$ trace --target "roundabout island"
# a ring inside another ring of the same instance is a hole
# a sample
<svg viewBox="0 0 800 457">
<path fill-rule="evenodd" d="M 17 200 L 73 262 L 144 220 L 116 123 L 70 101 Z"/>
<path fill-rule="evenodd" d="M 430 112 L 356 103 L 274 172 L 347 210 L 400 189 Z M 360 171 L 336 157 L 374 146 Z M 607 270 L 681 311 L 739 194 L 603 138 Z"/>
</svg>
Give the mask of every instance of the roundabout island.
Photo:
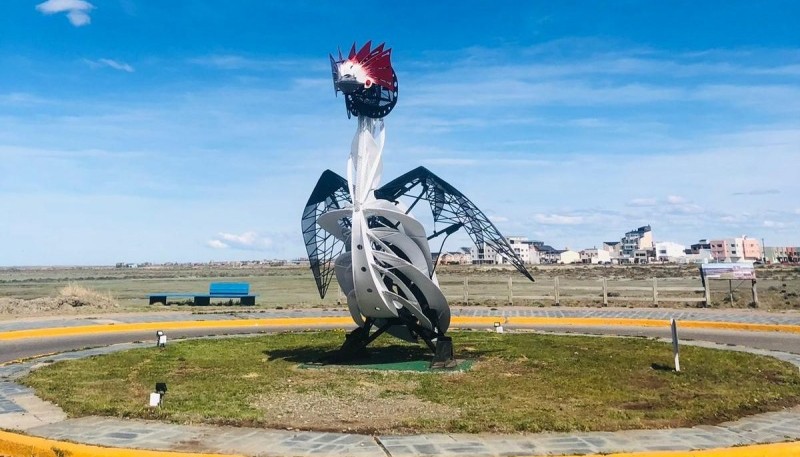
<svg viewBox="0 0 800 457">
<path fill-rule="evenodd" d="M 47 339 L 66 350 L 78 344 L 102 347 L 8 363 L 2 367 L 4 399 L 13 404 L 0 417 L 3 429 L 18 429 L 25 434 L 2 434 L 2 446 L 22 445 L 42 449 L 42 456 L 59 448 L 77 455 L 115 455 L 119 448 L 151 449 L 155 452 L 198 452 L 231 455 L 512 455 L 583 455 L 600 453 L 674 451 L 671 455 L 797 455 L 798 445 L 782 442 L 800 439 L 800 410 L 796 407 L 800 316 L 753 312 L 610 309 L 559 309 L 560 317 L 546 317 L 553 311 L 534 309 L 493 310 L 454 309 L 454 332 L 460 345 L 456 356 L 474 361 L 470 371 L 435 372 L 395 369 L 402 361 L 430 357 L 422 348 L 387 339 L 370 349 L 375 355 L 362 364 L 337 367 L 312 365 L 341 339 L 341 330 L 271 334 L 275 331 L 331 327 L 338 313 L 315 311 L 273 313 L 258 319 L 258 325 L 240 326 L 253 316 L 186 315 L 148 316 L 103 316 L 102 322 L 76 318 L 13 324 L 16 330 L 2 329 L 2 349 L 40 346 Z M 683 336 L 725 343 L 733 336 L 757 348 L 689 340 L 681 346 L 682 373 L 671 370 L 671 349 L 665 342 L 642 338 L 608 338 L 528 333 L 531 329 L 616 334 L 665 335 L 670 314 L 685 318 Z M 218 337 L 169 342 L 164 350 L 153 347 L 152 328 L 162 328 L 172 337 L 210 335 Z M 147 408 L 146 396 L 155 382 L 166 382 L 169 389 L 161 408 Z M 241 331 L 271 333 L 242 339 L 218 336 Z M 494 334 L 492 321 L 502 321 L 508 333 Z M 36 395 L 56 401 L 65 411 L 41 400 L 36 405 Z M 371 414 L 369 406 L 381 403 L 391 406 Z M 782 345 L 784 351 L 757 349 Z M 773 443 L 763 450 L 756 443 Z M 142 341 L 105 345 L 114 341 Z M 65 441 L 92 444 L 83 447 Z"/>
</svg>

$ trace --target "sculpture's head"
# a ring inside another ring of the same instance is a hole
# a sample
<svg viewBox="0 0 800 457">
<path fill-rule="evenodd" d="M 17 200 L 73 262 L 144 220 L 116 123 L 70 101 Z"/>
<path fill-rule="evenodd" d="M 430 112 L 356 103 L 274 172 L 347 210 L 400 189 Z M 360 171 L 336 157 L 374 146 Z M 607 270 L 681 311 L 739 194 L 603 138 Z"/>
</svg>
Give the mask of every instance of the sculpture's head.
<svg viewBox="0 0 800 457">
<path fill-rule="evenodd" d="M 330 54 L 330 60 L 335 93 L 342 92 L 345 96 L 348 115 L 352 114 L 358 116 L 362 115 L 373 118 L 382 118 L 390 112 L 396 103 L 398 88 L 397 78 L 391 64 L 391 49 L 385 49 L 383 43 L 371 50 L 371 40 L 357 51 L 354 43 L 346 60 L 339 51 L 337 60 Z"/>
</svg>

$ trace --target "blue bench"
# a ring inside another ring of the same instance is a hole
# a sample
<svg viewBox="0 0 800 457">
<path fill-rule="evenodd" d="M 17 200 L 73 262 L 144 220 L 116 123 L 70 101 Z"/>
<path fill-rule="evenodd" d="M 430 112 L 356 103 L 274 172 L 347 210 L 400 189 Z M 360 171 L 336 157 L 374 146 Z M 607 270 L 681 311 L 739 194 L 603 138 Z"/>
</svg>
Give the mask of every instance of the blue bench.
<svg viewBox="0 0 800 457">
<path fill-rule="evenodd" d="M 168 297 L 192 297 L 195 305 L 210 305 L 211 298 L 239 298 L 240 304 L 250 306 L 255 305 L 255 295 L 249 293 L 249 283 L 224 282 L 211 282 L 208 294 L 196 293 L 176 293 L 166 292 L 149 294 L 149 303 L 152 304 L 160 302 L 166 304 Z"/>
</svg>

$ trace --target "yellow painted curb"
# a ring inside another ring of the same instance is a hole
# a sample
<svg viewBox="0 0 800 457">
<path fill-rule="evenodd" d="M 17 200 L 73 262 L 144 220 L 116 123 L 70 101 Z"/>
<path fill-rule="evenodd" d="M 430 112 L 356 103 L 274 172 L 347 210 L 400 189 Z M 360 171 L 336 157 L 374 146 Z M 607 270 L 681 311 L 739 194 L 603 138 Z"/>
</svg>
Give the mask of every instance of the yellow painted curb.
<svg viewBox="0 0 800 457">
<path fill-rule="evenodd" d="M 670 320 L 623 318 L 562 318 L 540 317 L 509 317 L 503 322 L 519 325 L 541 325 L 556 326 L 560 325 L 579 326 L 623 326 L 646 327 L 669 327 Z M 734 330 L 768 332 L 800 333 L 800 325 L 768 324 L 711 321 L 679 320 L 678 325 L 683 328 L 700 328 L 724 330 Z M 502 318 L 495 318 L 496 322 Z"/>
<path fill-rule="evenodd" d="M 0 431 L 0 457 L 59 457 L 63 456 L 78 457 L 156 457 L 160 456 L 171 457 L 244 457 L 238 455 L 189 453 L 181 452 L 159 451 L 113 448 L 64 442 Z M 780 443 L 729 448 L 689 451 L 662 451 L 587 455 L 570 457 L 800 457 L 800 442 Z"/>
<path fill-rule="evenodd" d="M 64 442 L 0 431 L 0 457 L 59 457 L 63 456 L 76 457 L 157 457 L 161 456 L 170 457 L 216 457 L 223 456 L 223 454 L 189 453 L 181 452 L 159 451 L 113 448 Z M 225 457 L 242 457 L 244 456 L 225 455 Z"/>
<path fill-rule="evenodd" d="M 41 338 L 106 333 L 116 333 L 145 331 L 214 328 L 251 328 L 255 331 L 277 327 L 301 327 L 312 328 L 318 326 L 332 326 L 348 328 L 354 325 L 350 317 L 313 317 L 219 320 L 158 322 L 91 325 L 72 327 L 34 329 L 0 332 L 0 341 L 14 340 L 28 338 Z M 665 327 L 669 325 L 668 320 L 621 318 L 575 318 L 487 316 L 483 317 L 455 316 L 451 320 L 452 325 L 457 327 L 491 325 L 497 321 L 508 325 L 533 326 L 604 326 Z M 800 325 L 791 325 L 701 321 L 680 321 L 679 326 L 685 328 L 703 328 L 710 329 L 770 332 L 800 333 Z"/>
<path fill-rule="evenodd" d="M 756 445 L 728 448 L 688 451 L 656 451 L 627 453 L 601 454 L 568 457 L 800 457 L 800 442 L 794 442 L 792 443 L 780 443 L 760 445 Z"/>
</svg>

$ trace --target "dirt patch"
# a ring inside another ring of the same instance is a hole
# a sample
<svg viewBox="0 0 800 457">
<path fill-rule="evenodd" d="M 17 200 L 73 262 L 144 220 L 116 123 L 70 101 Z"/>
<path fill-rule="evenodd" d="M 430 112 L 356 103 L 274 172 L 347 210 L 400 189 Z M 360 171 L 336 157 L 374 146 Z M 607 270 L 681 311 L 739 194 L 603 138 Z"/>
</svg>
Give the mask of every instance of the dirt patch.
<svg viewBox="0 0 800 457">
<path fill-rule="evenodd" d="M 282 391 L 263 395 L 255 402 L 255 406 L 262 410 L 268 423 L 277 424 L 283 428 L 308 429 L 341 432 L 372 433 L 377 430 L 391 430 L 398 433 L 414 431 L 406 425 L 410 421 L 437 421 L 459 417 L 460 411 L 456 408 L 419 399 L 410 393 L 417 387 L 413 383 L 400 389 L 395 388 L 389 389 L 377 384 L 360 382 L 347 392 Z"/>
<path fill-rule="evenodd" d="M 80 310 L 93 311 L 113 309 L 119 307 L 118 303 L 109 292 L 105 294 L 80 286 L 71 284 L 60 289 L 58 296 L 31 299 L 5 298 L 0 297 L 0 314 L 22 314 L 26 315 L 41 314 L 56 312 L 62 314 L 73 314 Z"/>
</svg>

